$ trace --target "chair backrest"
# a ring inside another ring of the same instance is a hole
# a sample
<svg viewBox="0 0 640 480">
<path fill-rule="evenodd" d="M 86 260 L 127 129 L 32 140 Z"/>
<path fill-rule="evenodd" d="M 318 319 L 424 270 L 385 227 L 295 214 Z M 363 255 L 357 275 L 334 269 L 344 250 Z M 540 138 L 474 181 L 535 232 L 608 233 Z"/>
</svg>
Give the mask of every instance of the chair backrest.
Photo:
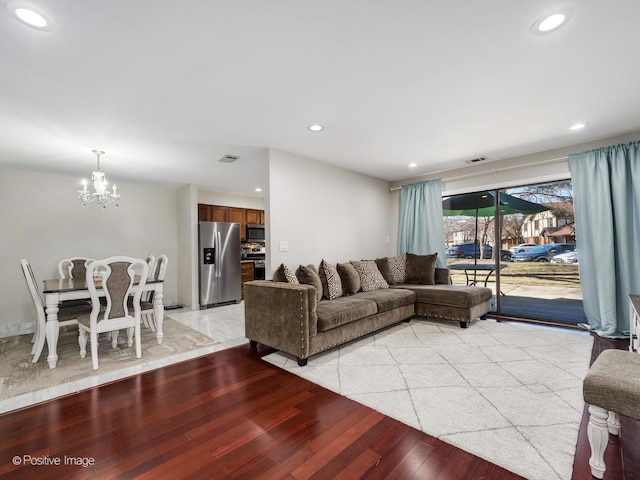
<svg viewBox="0 0 640 480">
<path fill-rule="evenodd" d="M 26 259 L 22 259 L 21 262 L 22 269 L 28 288 L 36 309 L 39 323 L 45 321 L 45 315 L 43 303 L 39 293 L 34 275 L 30 263 Z"/>
<path fill-rule="evenodd" d="M 59 262 L 58 267 L 59 276 L 64 279 L 71 278 L 84 278 L 86 273 L 86 268 L 88 264 L 94 260 L 86 257 L 71 257 L 73 258 L 64 259 Z"/>
<path fill-rule="evenodd" d="M 156 267 L 154 273 L 153 280 L 164 280 L 168 264 L 168 258 L 165 254 L 158 256 L 156 263 Z"/>
<path fill-rule="evenodd" d="M 142 288 L 148 279 L 148 265 L 146 260 L 123 256 L 115 256 L 100 260 L 93 261 L 87 266 L 86 279 L 92 303 L 92 308 L 90 319 L 92 325 L 99 322 L 133 316 L 140 317 L 140 301 L 142 293 Z M 98 286 L 103 289 L 106 297 L 106 307 L 103 313 L 100 312 L 101 304 L 97 291 Z M 127 304 L 129 295 L 134 285 L 134 281 L 138 283 L 133 296 L 134 313 L 130 312 Z M 135 271 L 140 272 L 137 277 Z"/>
</svg>

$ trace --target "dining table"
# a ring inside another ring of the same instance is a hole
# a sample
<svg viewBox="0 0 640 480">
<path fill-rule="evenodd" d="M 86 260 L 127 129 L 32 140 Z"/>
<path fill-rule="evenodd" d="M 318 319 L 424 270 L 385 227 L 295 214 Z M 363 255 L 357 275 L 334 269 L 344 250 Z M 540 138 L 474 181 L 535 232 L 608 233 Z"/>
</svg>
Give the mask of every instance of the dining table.
<svg viewBox="0 0 640 480">
<path fill-rule="evenodd" d="M 74 300 L 91 299 L 86 278 L 70 278 L 64 279 L 56 278 L 44 281 L 44 291 L 46 320 L 45 331 L 48 354 L 47 360 L 50 369 L 56 368 L 58 359 L 57 350 L 57 345 L 59 334 L 59 327 L 58 314 L 60 302 L 67 300 Z M 156 280 L 148 279 L 141 290 L 153 292 L 153 310 L 155 319 L 157 344 L 162 344 L 163 336 L 163 318 L 164 314 L 163 299 L 163 280 Z M 96 291 L 99 297 L 105 297 L 104 290 L 97 285 Z M 136 292 L 138 288 L 138 282 L 134 281 L 132 293 Z"/>
</svg>

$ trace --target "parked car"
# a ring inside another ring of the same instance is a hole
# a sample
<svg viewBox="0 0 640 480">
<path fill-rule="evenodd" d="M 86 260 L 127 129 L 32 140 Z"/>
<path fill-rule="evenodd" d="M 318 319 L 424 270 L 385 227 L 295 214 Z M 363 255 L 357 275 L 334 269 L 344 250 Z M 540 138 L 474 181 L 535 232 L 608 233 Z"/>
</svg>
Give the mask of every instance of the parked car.
<svg viewBox="0 0 640 480">
<path fill-rule="evenodd" d="M 561 263 L 578 264 L 578 250 L 569 252 L 563 253 L 557 255 L 551 259 L 551 263 Z"/>
<path fill-rule="evenodd" d="M 574 251 L 576 248 L 576 244 L 556 243 L 550 244 L 540 245 L 528 251 L 515 254 L 511 259 L 515 262 L 522 262 L 527 261 L 548 262 L 557 255 L 562 253 Z"/>
<path fill-rule="evenodd" d="M 474 242 L 469 243 L 453 245 L 447 249 L 447 258 L 459 258 L 474 259 Z M 500 252 L 501 260 L 506 261 L 511 261 L 512 253 L 508 250 L 501 249 Z M 488 245 L 484 245 L 484 259 L 492 258 L 493 254 L 492 246 Z M 480 245 L 477 245 L 475 249 L 476 258 L 480 258 L 479 254 L 480 252 Z"/>
<path fill-rule="evenodd" d="M 480 258 L 481 246 L 472 242 L 468 243 L 452 245 L 449 249 L 447 253 L 447 258 L 460 258 L 473 259 L 475 253 L 475 258 Z M 492 254 L 492 246 L 484 244 L 484 258 L 491 258 Z"/>
<path fill-rule="evenodd" d="M 520 244 L 510 248 L 510 250 L 513 254 L 525 252 L 530 250 L 533 248 L 538 246 L 537 244 L 531 243 L 523 243 L 521 244 Z"/>
</svg>

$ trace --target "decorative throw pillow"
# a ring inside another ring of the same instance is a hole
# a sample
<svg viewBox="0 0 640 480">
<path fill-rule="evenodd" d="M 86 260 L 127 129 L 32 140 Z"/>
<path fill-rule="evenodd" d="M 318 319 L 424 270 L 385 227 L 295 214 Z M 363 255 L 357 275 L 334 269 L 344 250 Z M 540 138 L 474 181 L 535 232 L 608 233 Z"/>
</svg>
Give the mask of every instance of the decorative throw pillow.
<svg viewBox="0 0 640 480">
<path fill-rule="evenodd" d="M 405 282 L 408 284 L 414 284 L 435 285 L 435 265 L 437 257 L 437 253 L 429 255 L 418 255 L 407 253 L 406 256 L 406 277 Z"/>
<path fill-rule="evenodd" d="M 382 275 L 389 285 L 400 284 L 405 283 L 406 271 L 406 254 L 392 257 L 387 257 L 376 259 L 376 263 Z"/>
<path fill-rule="evenodd" d="M 385 258 L 380 258 L 375 260 L 377 266 L 383 277 L 388 284 L 391 285 L 395 284 L 394 280 L 389 267 L 388 257 L 383 257 Z"/>
<path fill-rule="evenodd" d="M 341 280 L 336 268 L 328 263 L 323 259 L 320 264 L 319 269 L 319 274 L 322 284 L 324 297 L 330 300 L 341 297 L 343 294 L 343 289 Z"/>
<path fill-rule="evenodd" d="M 296 276 L 301 284 L 305 284 L 312 285 L 316 290 L 316 297 L 319 302 L 322 298 L 323 292 L 322 283 L 320 277 L 316 268 L 314 265 L 308 265 L 306 266 L 300 265 L 296 271 Z"/>
<path fill-rule="evenodd" d="M 298 284 L 299 283 L 298 279 L 295 274 L 287 265 L 281 264 L 276 270 L 273 275 L 272 281 L 277 282 L 282 282 Z"/>
<path fill-rule="evenodd" d="M 358 274 L 360 278 L 362 291 L 366 292 L 376 290 L 388 288 L 389 284 L 385 280 L 377 266 L 375 260 L 363 260 L 361 261 L 353 261 L 351 262 Z"/>
<path fill-rule="evenodd" d="M 396 256 L 392 257 L 388 257 L 388 267 L 390 271 L 391 277 L 393 278 L 394 284 L 400 284 L 405 283 L 406 277 L 406 254 Z"/>
<path fill-rule="evenodd" d="M 338 263 L 336 267 L 338 273 L 341 279 L 343 290 L 343 295 L 352 295 L 356 293 L 361 289 L 361 285 L 360 278 L 357 272 L 354 267 L 351 263 Z"/>
</svg>

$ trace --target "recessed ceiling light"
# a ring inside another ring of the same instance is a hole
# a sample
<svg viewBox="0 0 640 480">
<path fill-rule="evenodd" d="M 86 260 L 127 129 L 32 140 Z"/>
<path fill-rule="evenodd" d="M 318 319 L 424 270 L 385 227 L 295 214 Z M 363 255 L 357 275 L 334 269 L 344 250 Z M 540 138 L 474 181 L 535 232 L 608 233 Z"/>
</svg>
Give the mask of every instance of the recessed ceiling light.
<svg viewBox="0 0 640 480">
<path fill-rule="evenodd" d="M 38 9 L 22 2 L 10 2 L 6 4 L 7 11 L 17 20 L 32 28 L 43 31 L 49 31 L 53 29 L 54 25 L 53 21 L 44 13 Z"/>
<path fill-rule="evenodd" d="M 413 163 L 413 162 L 409 164 L 408 165 L 409 168 L 413 168 L 417 167 L 417 163 Z"/>
<path fill-rule="evenodd" d="M 253 191 L 258 192 L 262 192 L 262 188 L 258 187 L 257 187 L 253 189 L 255 190 Z"/>
<path fill-rule="evenodd" d="M 322 125 L 318 124 L 312 124 L 307 127 L 308 129 L 309 130 L 313 132 L 319 132 L 323 130 L 324 128 Z"/>
<path fill-rule="evenodd" d="M 571 17 L 573 12 L 570 8 L 564 8 L 549 15 L 540 18 L 531 26 L 531 32 L 537 35 L 543 35 L 556 30 L 567 23 Z"/>
<path fill-rule="evenodd" d="M 568 128 L 573 131 L 580 130 L 586 127 L 588 123 L 584 123 L 580 122 L 575 124 Z"/>
</svg>

